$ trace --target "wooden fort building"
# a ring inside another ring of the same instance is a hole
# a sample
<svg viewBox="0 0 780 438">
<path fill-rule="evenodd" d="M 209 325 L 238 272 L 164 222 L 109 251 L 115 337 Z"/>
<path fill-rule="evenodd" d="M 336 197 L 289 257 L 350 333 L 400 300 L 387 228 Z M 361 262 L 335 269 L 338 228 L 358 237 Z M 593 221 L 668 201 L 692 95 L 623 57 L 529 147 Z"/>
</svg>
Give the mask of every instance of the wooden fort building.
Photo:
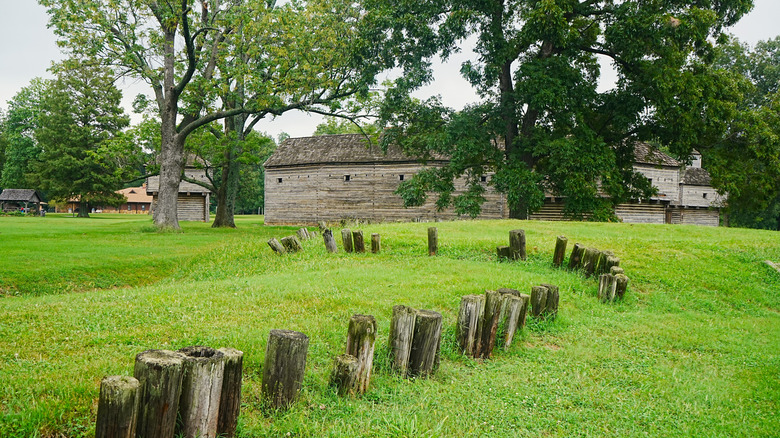
<svg viewBox="0 0 780 438">
<path fill-rule="evenodd" d="M 209 214 L 210 196 L 210 190 L 200 185 L 188 181 L 182 180 L 179 185 L 177 205 L 178 217 L 178 221 L 199 221 L 208 222 L 210 218 Z M 196 156 L 188 156 L 184 171 L 185 177 L 203 182 L 208 182 L 205 165 L 198 165 Z M 159 189 L 159 176 L 151 176 L 147 179 L 146 190 L 147 194 L 152 196 L 152 201 L 151 210 L 153 211 L 158 199 Z"/>
</svg>

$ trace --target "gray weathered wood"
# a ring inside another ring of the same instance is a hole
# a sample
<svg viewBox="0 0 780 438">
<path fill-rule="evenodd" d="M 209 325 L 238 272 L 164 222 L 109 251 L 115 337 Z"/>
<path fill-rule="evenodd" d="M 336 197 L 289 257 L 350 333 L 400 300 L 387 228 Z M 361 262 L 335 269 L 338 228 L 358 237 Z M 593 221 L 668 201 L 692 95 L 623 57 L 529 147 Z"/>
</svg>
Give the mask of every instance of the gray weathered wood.
<svg viewBox="0 0 780 438">
<path fill-rule="evenodd" d="M 597 262 L 597 258 L 600 252 L 595 248 L 590 247 L 585 249 L 584 254 L 582 258 L 581 265 L 584 272 L 587 277 L 591 276 L 594 274 Z"/>
<path fill-rule="evenodd" d="M 304 333 L 288 330 L 271 330 L 265 356 L 262 383 L 262 395 L 272 408 L 286 408 L 296 400 L 300 391 L 304 376 L 309 339 Z"/>
<path fill-rule="evenodd" d="M 496 291 L 500 294 L 501 301 L 499 323 L 497 334 L 497 340 L 504 339 L 506 334 L 509 315 L 508 314 L 508 298 L 511 296 L 519 297 L 521 293 L 517 290 L 508 288 L 500 288 Z"/>
<path fill-rule="evenodd" d="M 514 260 L 526 260 L 526 239 L 524 230 L 519 229 L 509 231 L 509 238 L 511 253 L 511 258 Z"/>
<path fill-rule="evenodd" d="M 411 353 L 413 335 L 417 313 L 416 309 L 401 305 L 397 305 L 393 307 L 393 313 L 390 326 L 389 345 L 392 366 L 393 370 L 405 376 L 408 372 L 409 357 Z"/>
<path fill-rule="evenodd" d="M 543 318 L 554 320 L 557 316 L 559 301 L 559 286 L 550 284 L 544 283 L 540 286 L 546 287 L 548 291 L 545 307 L 542 313 Z"/>
<path fill-rule="evenodd" d="M 307 229 L 305 228 L 299 228 L 296 233 L 299 240 L 303 241 L 307 240 L 311 237 L 310 236 Z"/>
<path fill-rule="evenodd" d="M 353 395 L 357 393 L 357 380 L 358 358 L 350 354 L 342 354 L 334 358 L 333 368 L 330 377 L 330 385 L 336 387 L 338 392 L 339 396 Z"/>
<path fill-rule="evenodd" d="M 380 234 L 376 233 L 372 233 L 371 238 L 371 252 L 375 254 L 377 254 L 381 252 L 381 238 Z"/>
<path fill-rule="evenodd" d="M 349 323 L 346 349 L 346 353 L 356 357 L 358 360 L 356 382 L 356 391 L 361 394 L 366 392 L 369 387 L 373 363 L 375 339 L 376 339 L 377 325 L 375 318 L 371 315 L 361 315 L 357 314 L 352 316 Z"/>
<path fill-rule="evenodd" d="M 328 252 L 333 253 L 337 253 L 338 251 L 336 242 L 330 229 L 326 229 L 322 232 L 325 247 Z"/>
<path fill-rule="evenodd" d="M 358 230 L 353 232 L 353 245 L 355 253 L 365 253 L 365 247 L 364 238 L 362 230 Z"/>
<path fill-rule="evenodd" d="M 327 225 L 325 221 L 318 221 L 317 225 L 318 225 L 319 232 L 322 233 L 327 229 L 328 229 Z"/>
<path fill-rule="evenodd" d="M 561 267 L 565 256 L 566 246 L 567 248 L 568 239 L 564 236 L 557 236 L 555 248 L 553 258 L 553 266 L 557 267 Z"/>
<path fill-rule="evenodd" d="M 624 296 L 628 285 L 629 279 L 626 275 L 620 273 L 615 276 L 615 296 L 621 300 Z"/>
<path fill-rule="evenodd" d="M 461 350 L 466 355 L 472 357 L 477 357 L 475 353 L 477 349 L 479 340 L 481 339 L 481 332 L 483 325 L 483 320 L 485 299 L 485 295 L 467 295 L 462 297 L 458 317 L 456 329 L 456 337 Z"/>
<path fill-rule="evenodd" d="M 485 303 L 483 321 L 483 327 L 480 342 L 477 349 L 480 358 L 490 358 L 492 355 L 492 351 L 495 345 L 497 333 L 501 315 L 502 294 L 497 291 L 487 290 L 485 296 Z"/>
<path fill-rule="evenodd" d="M 504 341 L 503 346 L 505 350 L 510 348 L 514 336 L 519 327 L 521 315 L 524 312 L 525 300 L 519 296 L 513 295 L 505 295 L 503 296 L 505 311 L 503 337 Z"/>
<path fill-rule="evenodd" d="M 569 269 L 574 270 L 581 268 L 582 258 L 583 257 L 585 248 L 583 244 L 575 243 L 570 256 L 569 263 Z"/>
<path fill-rule="evenodd" d="M 184 347 L 177 351 L 185 356 L 181 396 L 179 406 L 179 413 L 180 421 L 177 434 L 185 438 L 215 438 L 217 434 L 218 417 L 224 370 L 224 354 L 210 347 L 198 346 Z"/>
<path fill-rule="evenodd" d="M 432 374 L 435 370 L 438 360 L 442 328 L 442 314 L 428 310 L 417 310 L 416 315 L 412 340 L 412 346 L 409 358 L 408 374 L 417 377 L 426 377 Z"/>
<path fill-rule="evenodd" d="M 268 244 L 274 252 L 281 255 L 281 254 L 285 254 L 287 252 L 286 250 L 279 241 L 275 238 L 270 238 L 272 239 L 268 240 Z"/>
<path fill-rule="evenodd" d="M 180 353 L 167 350 L 148 350 L 136 355 L 134 370 L 134 377 L 140 382 L 141 392 L 138 420 L 136 431 L 137 437 L 152 437 L 169 438 L 174 436 L 178 410 L 182 387 L 183 368 L 184 356 Z"/>
<path fill-rule="evenodd" d="M 243 352 L 233 348 L 225 347 L 218 350 L 224 356 L 224 370 L 219 409 L 217 433 L 220 438 L 233 438 L 236 434 L 238 419 L 240 412 L 243 369 Z"/>
<path fill-rule="evenodd" d="M 531 297 L 530 295 L 521 293 L 520 298 L 524 301 L 524 305 L 521 310 L 520 313 L 518 325 L 518 329 L 520 329 L 526 325 L 526 320 L 528 312 L 530 307 Z"/>
<path fill-rule="evenodd" d="M 342 238 L 342 244 L 345 252 L 352 253 L 354 249 L 351 230 L 347 228 L 341 230 Z"/>
<path fill-rule="evenodd" d="M 281 239 L 281 242 L 285 249 L 290 253 L 294 253 L 302 250 L 303 248 L 301 242 L 294 236 L 288 236 Z"/>
<path fill-rule="evenodd" d="M 499 261 L 504 260 L 512 260 L 512 251 L 510 247 L 508 246 L 499 246 L 496 248 L 497 256 L 497 257 Z"/>
<path fill-rule="evenodd" d="M 609 255 L 606 260 L 605 269 L 603 273 L 612 273 L 612 268 L 615 267 L 619 267 L 620 262 L 619 258 L 613 255 Z"/>
<path fill-rule="evenodd" d="M 101 381 L 96 424 L 95 438 L 136 438 L 136 427 L 139 410 L 140 392 L 140 384 L 138 380 L 132 377 L 124 376 L 106 376 Z"/>
<path fill-rule="evenodd" d="M 611 266 L 609 273 L 613 275 L 622 274 L 624 274 L 624 270 L 622 267 L 618 266 L 613 266 L 612 268 Z"/>
<path fill-rule="evenodd" d="M 601 302 L 606 302 L 614 300 L 616 283 L 612 274 L 602 274 L 599 278 L 598 293 L 598 297 Z"/>
<path fill-rule="evenodd" d="M 547 288 L 543 286 L 533 286 L 531 292 L 530 305 L 531 303 L 531 314 L 535 317 L 540 317 L 542 313 L 546 308 L 548 292 Z"/>
<path fill-rule="evenodd" d="M 429 256 L 433 256 L 437 254 L 438 248 L 438 231 L 436 227 L 428 227 L 428 252 Z"/>
</svg>

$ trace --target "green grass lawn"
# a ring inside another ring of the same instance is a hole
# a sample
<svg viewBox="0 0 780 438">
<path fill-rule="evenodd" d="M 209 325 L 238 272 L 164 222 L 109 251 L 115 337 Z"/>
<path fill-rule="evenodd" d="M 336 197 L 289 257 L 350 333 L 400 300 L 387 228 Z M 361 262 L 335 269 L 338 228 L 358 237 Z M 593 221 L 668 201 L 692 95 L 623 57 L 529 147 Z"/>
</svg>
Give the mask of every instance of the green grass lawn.
<svg viewBox="0 0 780 438">
<path fill-rule="evenodd" d="M 260 216 L 239 217 L 236 230 L 212 230 L 207 223 L 183 223 L 184 233 L 149 233 L 150 218 L 98 214 L 90 219 L 50 216 L 43 218 L 0 217 L 0 437 L 93 437 L 99 384 L 104 375 L 131 375 L 135 354 L 151 348 L 176 349 L 190 345 L 229 346 L 244 350 L 244 392 L 240 429 L 243 437 L 320 437 L 625 436 L 768 437 L 780 434 L 780 274 L 762 261 L 780 261 L 780 234 L 768 231 L 681 226 L 507 221 L 463 221 L 439 223 L 440 255 L 427 257 L 426 224 L 377 224 L 360 226 L 365 235 L 382 233 L 382 254 L 327 254 L 320 238 L 304 243 L 305 252 L 281 257 L 272 254 L 265 241 L 293 233 L 294 227 L 264 227 Z M 496 351 L 493 359 L 483 362 L 461 357 L 454 341 L 454 324 L 461 296 L 508 286 L 528 293 L 531 286 L 542 282 L 558 284 L 561 291 L 559 318 L 553 322 L 529 321 L 509 351 Z M 391 311 L 395 304 L 431 309 L 445 315 L 441 367 L 432 379 L 404 380 L 388 372 L 386 345 Z M 264 410 L 260 393 L 264 351 L 270 329 L 298 329 L 311 338 L 301 400 L 285 413 Z M 333 356 L 343 353 L 348 319 L 354 312 L 376 315 L 379 330 L 371 389 L 362 398 L 339 398 L 327 383 Z M 631 280 L 625 301 L 602 305 L 596 298 L 597 281 L 550 267 L 556 235 L 569 237 L 569 249 L 576 242 L 615 252 Z M 508 243 L 508 230 L 525 228 L 529 255 L 527 262 L 496 262 L 495 247 Z"/>
</svg>

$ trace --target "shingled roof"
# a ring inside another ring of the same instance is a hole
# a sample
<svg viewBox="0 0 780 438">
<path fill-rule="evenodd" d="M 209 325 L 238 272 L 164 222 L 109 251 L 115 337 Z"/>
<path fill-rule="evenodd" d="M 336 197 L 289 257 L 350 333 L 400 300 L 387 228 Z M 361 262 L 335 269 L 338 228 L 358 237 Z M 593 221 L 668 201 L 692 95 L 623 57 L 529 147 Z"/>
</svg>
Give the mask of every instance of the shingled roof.
<svg viewBox="0 0 780 438">
<path fill-rule="evenodd" d="M 711 186 L 711 176 L 706 170 L 702 168 L 690 167 L 685 170 L 683 175 L 681 179 L 681 184 L 689 185 L 702 186 Z"/>
<path fill-rule="evenodd" d="M 636 142 L 634 146 L 635 163 L 676 167 L 680 166 L 680 163 L 676 160 L 647 143 L 643 142 Z"/>
<path fill-rule="evenodd" d="M 0 195 L 0 201 L 25 202 L 40 202 L 41 200 L 37 194 L 36 190 L 32 189 L 4 189 Z"/>
<path fill-rule="evenodd" d="M 399 146 L 391 145 L 385 153 L 378 145 L 371 143 L 362 134 L 340 134 L 295 138 L 289 138 L 283 141 L 265 163 L 266 168 L 321 164 L 355 164 L 401 162 L 415 162 L 419 160 L 405 154 Z"/>
</svg>

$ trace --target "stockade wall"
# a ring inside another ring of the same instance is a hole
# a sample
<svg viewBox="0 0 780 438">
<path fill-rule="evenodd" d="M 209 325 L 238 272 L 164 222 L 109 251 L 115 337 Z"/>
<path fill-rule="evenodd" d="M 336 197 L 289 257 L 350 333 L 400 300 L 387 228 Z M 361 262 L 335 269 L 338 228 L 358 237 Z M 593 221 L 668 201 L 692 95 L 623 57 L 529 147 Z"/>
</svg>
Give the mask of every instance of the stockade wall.
<svg viewBox="0 0 780 438">
<path fill-rule="evenodd" d="M 626 223 L 637 223 L 664 224 L 666 220 L 666 208 L 664 204 L 656 203 L 629 203 L 625 204 L 620 204 L 616 206 L 615 211 L 616 216 Z"/>
</svg>

